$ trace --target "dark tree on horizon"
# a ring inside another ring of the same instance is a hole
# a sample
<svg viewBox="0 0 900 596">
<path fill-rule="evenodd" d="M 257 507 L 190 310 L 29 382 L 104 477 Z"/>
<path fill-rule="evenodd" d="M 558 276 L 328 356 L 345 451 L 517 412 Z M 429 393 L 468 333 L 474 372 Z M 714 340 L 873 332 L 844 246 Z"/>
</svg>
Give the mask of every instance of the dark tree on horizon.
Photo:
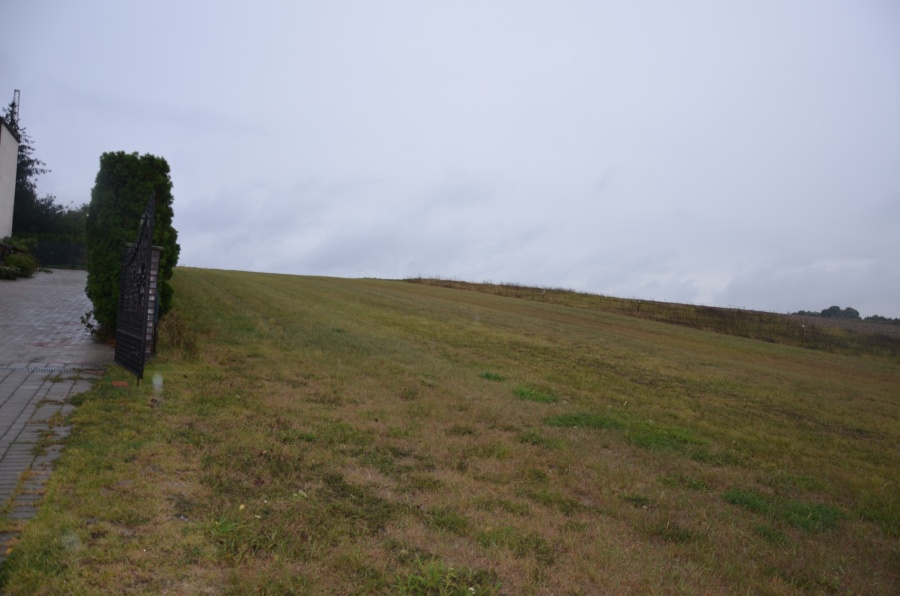
<svg viewBox="0 0 900 596">
<path fill-rule="evenodd" d="M 18 107 L 15 100 L 5 107 L 4 119 L 11 130 L 18 136 L 20 141 L 18 151 L 12 227 L 14 236 L 38 236 L 63 235 L 74 241 L 82 241 L 84 233 L 84 216 L 86 212 L 86 204 L 76 208 L 67 208 L 57 203 L 55 196 L 48 194 L 42 197 L 38 195 L 37 181 L 40 176 L 50 172 L 45 163 L 36 157 L 33 142 L 18 116 Z"/>
</svg>

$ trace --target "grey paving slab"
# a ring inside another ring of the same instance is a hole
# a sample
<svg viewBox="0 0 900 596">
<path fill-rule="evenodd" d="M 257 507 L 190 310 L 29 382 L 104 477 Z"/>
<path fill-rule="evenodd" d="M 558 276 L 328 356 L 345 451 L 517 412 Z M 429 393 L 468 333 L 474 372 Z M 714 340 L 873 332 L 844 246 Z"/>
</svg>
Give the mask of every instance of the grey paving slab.
<svg viewBox="0 0 900 596">
<path fill-rule="evenodd" d="M 87 275 L 84 271 L 56 270 L 51 273 L 38 273 L 33 278 L 0 282 L 0 507 L 8 508 L 10 519 L 25 520 L 34 515 L 50 467 L 62 448 L 53 444 L 40 455 L 35 455 L 35 445 L 50 431 L 59 440 L 68 435 L 68 427 L 50 427 L 48 421 L 58 414 L 68 415 L 74 407 L 67 403 L 70 396 L 90 389 L 93 381 L 113 360 L 113 350 L 108 346 L 96 343 L 80 320 L 92 307 L 84 291 Z M 10 537 L 0 538 L 0 560 Z"/>
<path fill-rule="evenodd" d="M 3 340 L 0 344 L 0 363 L 21 364 L 32 367 L 48 368 L 50 364 L 60 365 L 87 364 L 97 365 L 111 362 L 112 356 L 109 347 L 94 343 L 89 332 L 80 321 L 80 317 L 91 309 L 91 304 L 84 292 L 87 276 L 85 271 L 55 270 L 53 273 L 38 273 L 32 278 L 0 282 L 0 329 Z"/>
<path fill-rule="evenodd" d="M 27 520 L 32 518 L 36 513 L 36 507 L 29 505 L 24 505 L 15 504 L 8 515 L 9 518 L 15 520 Z"/>
</svg>

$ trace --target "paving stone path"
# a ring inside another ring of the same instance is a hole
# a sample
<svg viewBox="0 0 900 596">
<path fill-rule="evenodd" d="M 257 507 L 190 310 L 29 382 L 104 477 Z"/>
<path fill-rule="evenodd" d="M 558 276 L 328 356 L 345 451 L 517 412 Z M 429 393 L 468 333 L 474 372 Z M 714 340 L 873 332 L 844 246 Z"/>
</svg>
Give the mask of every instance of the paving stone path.
<svg viewBox="0 0 900 596">
<path fill-rule="evenodd" d="M 35 513 L 43 491 L 43 487 L 62 448 L 61 441 L 70 432 L 64 418 L 74 409 L 69 403 L 70 396 L 89 390 L 94 381 L 113 360 L 113 349 L 94 342 L 80 319 L 92 306 L 84 291 L 87 274 L 83 271 L 56 270 L 51 273 L 36 273 L 34 278 L 0 282 L 0 509 L 13 519 L 28 519 Z M 4 557 L 9 536 L 0 535 L 0 561 Z"/>
</svg>

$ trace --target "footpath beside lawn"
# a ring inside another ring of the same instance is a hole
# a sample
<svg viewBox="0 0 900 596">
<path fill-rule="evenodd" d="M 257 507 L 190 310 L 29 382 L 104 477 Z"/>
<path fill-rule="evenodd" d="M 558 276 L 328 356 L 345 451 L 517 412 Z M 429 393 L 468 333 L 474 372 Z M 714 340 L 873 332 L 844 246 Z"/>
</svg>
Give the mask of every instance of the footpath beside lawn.
<svg viewBox="0 0 900 596">
<path fill-rule="evenodd" d="M 900 365 L 885 358 L 834 354 L 693 329 L 585 308 L 396 281 L 335 279 L 180 268 L 173 279 L 176 306 L 162 324 L 159 356 L 148 366 L 147 379 L 160 375 L 161 391 L 148 382 L 117 389 L 110 381 L 130 379 L 120 368 L 111 368 L 93 391 L 80 395 L 68 437 L 37 516 L 28 524 L 0 573 L 4 593 L 425 593 L 471 594 L 825 592 L 892 594 L 900 590 Z"/>
</svg>

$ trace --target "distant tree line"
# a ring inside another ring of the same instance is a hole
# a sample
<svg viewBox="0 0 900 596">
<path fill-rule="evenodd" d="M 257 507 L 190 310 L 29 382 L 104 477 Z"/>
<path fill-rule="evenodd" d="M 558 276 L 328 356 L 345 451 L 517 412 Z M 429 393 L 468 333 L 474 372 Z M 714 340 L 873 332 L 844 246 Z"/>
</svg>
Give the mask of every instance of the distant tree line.
<svg viewBox="0 0 900 596">
<path fill-rule="evenodd" d="M 861 318 L 859 311 L 851 307 L 847 307 L 842 309 L 838 306 L 832 306 L 819 312 L 807 311 L 799 311 L 793 314 L 798 315 L 814 317 L 842 319 L 871 321 L 876 322 L 882 322 L 894 324 L 900 324 L 900 318 L 894 319 L 889 318 L 878 315 L 874 315 L 863 318 Z"/>
</svg>

